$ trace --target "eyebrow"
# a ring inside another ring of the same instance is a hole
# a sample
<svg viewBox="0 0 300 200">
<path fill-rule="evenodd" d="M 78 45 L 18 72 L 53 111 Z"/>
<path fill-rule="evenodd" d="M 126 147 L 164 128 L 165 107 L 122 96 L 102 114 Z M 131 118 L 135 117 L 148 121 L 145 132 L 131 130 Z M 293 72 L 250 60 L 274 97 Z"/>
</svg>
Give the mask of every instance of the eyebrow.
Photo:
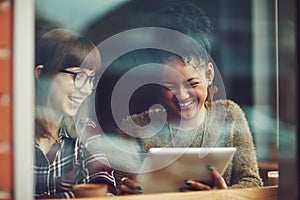
<svg viewBox="0 0 300 200">
<path fill-rule="evenodd" d="M 197 77 L 193 78 L 193 77 L 186 80 L 189 82 L 195 79 L 198 80 L 202 80 L 199 78 L 195 78 Z"/>
<path fill-rule="evenodd" d="M 199 78 L 194 77 L 190 78 L 184 81 L 185 82 L 190 82 L 194 80 L 200 80 L 200 78 Z M 161 84 L 172 84 L 170 85 L 174 84 L 174 82 L 162 81 Z"/>
<path fill-rule="evenodd" d="M 88 74 L 86 70 L 82 70 L 87 68 L 79 68 L 77 69 L 71 70 L 67 70 L 75 73 L 78 73 L 83 72 L 90 76 L 92 76 L 96 75 L 96 71 L 94 71 L 90 74 Z M 91 70 L 87 69 L 89 70 L 87 71 L 93 71 Z"/>
</svg>

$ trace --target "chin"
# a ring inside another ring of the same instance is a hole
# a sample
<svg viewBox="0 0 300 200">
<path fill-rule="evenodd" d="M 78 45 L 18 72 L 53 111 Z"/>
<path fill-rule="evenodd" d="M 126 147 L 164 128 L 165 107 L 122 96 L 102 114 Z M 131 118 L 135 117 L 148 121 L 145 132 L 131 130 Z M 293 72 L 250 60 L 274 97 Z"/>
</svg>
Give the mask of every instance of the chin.
<svg viewBox="0 0 300 200">
<path fill-rule="evenodd" d="M 181 119 L 184 120 L 189 120 L 193 119 L 195 115 L 189 115 L 183 114 L 182 116 L 181 114 Z"/>
<path fill-rule="evenodd" d="M 70 117 L 74 117 L 77 113 L 77 109 L 75 110 L 70 110 L 65 112 L 64 115 Z"/>
<path fill-rule="evenodd" d="M 192 119 L 196 116 L 198 111 L 192 110 L 194 111 L 185 112 L 181 112 L 180 115 L 183 120 L 188 120 Z"/>
</svg>

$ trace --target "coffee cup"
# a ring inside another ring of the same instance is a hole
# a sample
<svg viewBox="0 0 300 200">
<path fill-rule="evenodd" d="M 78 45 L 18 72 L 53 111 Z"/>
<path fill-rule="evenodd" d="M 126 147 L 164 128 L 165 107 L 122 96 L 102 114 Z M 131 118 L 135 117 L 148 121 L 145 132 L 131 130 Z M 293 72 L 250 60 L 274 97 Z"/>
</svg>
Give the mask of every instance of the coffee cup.
<svg viewBox="0 0 300 200">
<path fill-rule="evenodd" d="M 106 196 L 107 194 L 107 190 L 108 186 L 105 184 L 75 184 L 77 185 L 73 185 L 73 187 L 74 193 L 76 197 L 93 197 Z"/>
<path fill-rule="evenodd" d="M 268 181 L 270 186 L 278 185 L 279 179 L 279 172 L 277 171 L 268 171 L 267 175 L 268 177 Z"/>
</svg>

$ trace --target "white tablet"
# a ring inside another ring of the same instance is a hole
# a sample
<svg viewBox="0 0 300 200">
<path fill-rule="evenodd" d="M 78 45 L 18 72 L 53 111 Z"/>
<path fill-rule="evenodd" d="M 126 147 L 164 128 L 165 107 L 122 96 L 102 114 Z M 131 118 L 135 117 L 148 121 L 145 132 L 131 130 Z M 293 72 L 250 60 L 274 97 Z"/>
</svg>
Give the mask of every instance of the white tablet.
<svg viewBox="0 0 300 200">
<path fill-rule="evenodd" d="M 212 176 L 208 170 L 208 165 L 212 165 L 222 176 L 227 166 L 231 161 L 237 148 L 231 147 L 213 147 L 211 148 L 151 148 L 144 160 L 139 173 L 137 176 L 137 181 L 142 185 L 144 194 L 145 193 L 178 192 L 180 188 L 185 186 L 185 180 L 189 179 L 198 180 L 212 186 L 213 181 Z"/>
</svg>

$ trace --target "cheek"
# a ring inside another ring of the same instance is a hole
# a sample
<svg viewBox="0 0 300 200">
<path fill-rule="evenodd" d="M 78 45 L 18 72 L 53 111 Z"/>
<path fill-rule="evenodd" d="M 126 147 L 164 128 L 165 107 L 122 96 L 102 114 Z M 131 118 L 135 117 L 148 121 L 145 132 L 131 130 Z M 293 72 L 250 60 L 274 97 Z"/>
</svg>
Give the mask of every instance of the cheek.
<svg viewBox="0 0 300 200">
<path fill-rule="evenodd" d="M 174 93 L 170 91 L 163 90 L 162 92 L 162 96 L 164 100 L 167 104 L 173 99 L 174 95 Z"/>
<path fill-rule="evenodd" d="M 199 98 L 205 100 L 208 94 L 207 91 L 207 87 L 203 86 L 203 87 L 198 88 L 194 90 L 194 94 Z"/>
<path fill-rule="evenodd" d="M 65 92 L 64 87 L 57 87 L 53 86 L 50 91 L 49 96 L 52 101 L 52 103 L 56 103 L 57 104 L 62 102 L 65 96 Z"/>
<path fill-rule="evenodd" d="M 50 91 L 49 95 L 53 104 L 56 105 L 54 104 L 58 105 L 65 104 L 67 97 L 71 95 L 73 92 L 73 87 L 72 85 L 62 81 L 59 79 L 55 79 L 57 80 L 52 82 Z"/>
<path fill-rule="evenodd" d="M 71 91 L 73 90 L 66 84 L 65 84 L 58 82 L 53 82 L 51 90 L 51 95 L 56 96 L 63 96 L 70 92 Z"/>
</svg>

